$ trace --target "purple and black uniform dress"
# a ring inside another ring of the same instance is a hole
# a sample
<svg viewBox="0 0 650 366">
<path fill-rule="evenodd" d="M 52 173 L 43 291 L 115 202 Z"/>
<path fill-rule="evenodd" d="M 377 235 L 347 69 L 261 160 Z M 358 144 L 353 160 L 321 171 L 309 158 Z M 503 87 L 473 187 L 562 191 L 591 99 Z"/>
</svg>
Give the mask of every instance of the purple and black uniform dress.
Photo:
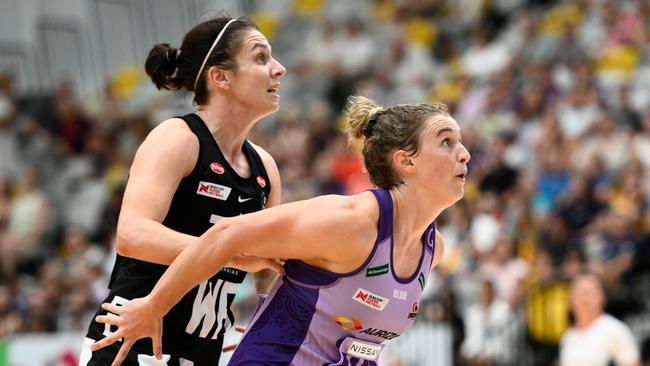
<svg viewBox="0 0 650 366">
<path fill-rule="evenodd" d="M 385 341 L 396 338 L 407 330 L 416 317 L 420 300 L 433 261 L 435 240 L 435 223 L 429 225 L 422 238 L 422 251 L 417 269 L 409 278 L 403 279 L 396 276 L 393 265 L 393 203 L 388 191 L 379 189 L 372 191 L 378 202 L 380 211 L 377 240 L 369 257 L 357 270 L 346 274 L 338 274 L 314 267 L 297 260 L 288 260 L 285 265 L 285 275 L 275 285 L 254 315 L 229 364 L 234 365 L 343 365 L 366 366 L 377 365 L 379 354 Z"/>
</svg>

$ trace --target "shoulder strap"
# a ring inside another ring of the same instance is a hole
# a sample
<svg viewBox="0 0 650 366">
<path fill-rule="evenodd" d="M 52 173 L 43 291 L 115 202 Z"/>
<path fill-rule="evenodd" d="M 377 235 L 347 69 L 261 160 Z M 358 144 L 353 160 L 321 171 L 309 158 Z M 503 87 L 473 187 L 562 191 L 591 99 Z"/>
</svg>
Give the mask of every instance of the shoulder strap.
<svg viewBox="0 0 650 366">
<path fill-rule="evenodd" d="M 211 135 L 207 127 L 201 119 L 195 113 L 191 113 L 186 115 L 177 117 L 185 121 L 188 126 L 193 133 L 200 139 L 207 133 L 208 137 Z"/>
<path fill-rule="evenodd" d="M 380 215 L 379 216 L 378 241 L 376 242 L 381 242 L 392 235 L 393 217 L 393 205 L 392 198 L 390 194 L 387 190 L 383 189 L 374 189 L 370 191 L 374 194 L 374 195 L 378 202 Z"/>
</svg>

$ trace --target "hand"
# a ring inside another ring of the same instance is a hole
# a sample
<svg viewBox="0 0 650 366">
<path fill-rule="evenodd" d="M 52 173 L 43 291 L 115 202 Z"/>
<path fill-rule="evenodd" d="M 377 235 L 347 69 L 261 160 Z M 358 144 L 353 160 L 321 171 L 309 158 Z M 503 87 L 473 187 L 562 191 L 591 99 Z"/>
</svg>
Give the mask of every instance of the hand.
<svg viewBox="0 0 650 366">
<path fill-rule="evenodd" d="M 283 272 L 283 262 L 276 259 L 262 258 L 250 255 L 243 253 L 241 253 L 232 258 L 226 265 L 226 266 L 235 268 L 243 271 L 250 272 L 257 272 L 261 271 L 265 269 L 270 269 L 277 273 Z"/>
<path fill-rule="evenodd" d="M 225 353 L 234 351 L 238 344 L 232 344 L 222 348 L 222 353 Z M 246 330 L 246 328 L 240 327 L 235 327 L 234 330 L 238 332 L 243 334 Z"/>
<path fill-rule="evenodd" d="M 108 303 L 103 303 L 102 308 L 110 314 L 97 316 L 95 319 L 98 323 L 103 323 L 113 325 L 118 327 L 117 331 L 90 346 L 93 352 L 110 345 L 123 338 L 123 342 L 112 366 L 120 365 L 127 355 L 134 343 L 138 340 L 144 338 L 151 338 L 154 356 L 158 359 L 162 359 L 162 347 L 161 343 L 162 333 L 162 318 L 156 316 L 150 308 L 148 296 L 143 298 L 137 298 L 130 301 L 122 306 L 118 306 Z"/>
</svg>

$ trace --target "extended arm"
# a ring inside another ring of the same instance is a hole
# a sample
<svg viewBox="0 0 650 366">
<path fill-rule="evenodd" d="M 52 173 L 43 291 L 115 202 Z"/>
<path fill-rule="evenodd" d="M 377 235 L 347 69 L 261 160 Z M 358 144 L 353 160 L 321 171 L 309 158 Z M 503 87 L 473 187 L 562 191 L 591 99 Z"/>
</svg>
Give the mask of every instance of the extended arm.
<svg viewBox="0 0 650 366">
<path fill-rule="evenodd" d="M 367 256 L 376 237 L 377 206 L 369 192 L 355 197 L 330 196 L 292 203 L 237 217 L 222 219 L 179 255 L 158 282 L 150 294 L 144 298 L 135 299 L 120 307 L 109 304 L 102 304 L 103 309 L 119 316 L 98 316 L 96 321 L 118 326 L 118 330 L 92 346 L 94 351 L 124 338 L 124 342 L 115 360 L 115 365 L 121 363 L 133 343 L 139 338 L 152 337 L 154 353 L 161 356 L 160 335 L 160 320 L 189 290 L 222 268 L 229 259 L 241 252 L 264 258 L 288 258 L 314 262 L 325 263 L 322 267 L 330 270 L 348 262 L 361 263 Z"/>
</svg>

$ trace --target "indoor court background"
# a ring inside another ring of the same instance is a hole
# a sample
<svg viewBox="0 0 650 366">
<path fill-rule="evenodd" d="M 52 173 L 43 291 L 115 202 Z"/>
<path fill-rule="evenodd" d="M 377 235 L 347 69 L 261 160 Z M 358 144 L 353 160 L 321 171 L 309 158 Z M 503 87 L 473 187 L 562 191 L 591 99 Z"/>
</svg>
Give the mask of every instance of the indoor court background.
<svg viewBox="0 0 650 366">
<path fill-rule="evenodd" d="M 0 239 L 4 246 L 22 247 L 23 257 L 11 270 L 0 273 L 0 365 L 75 365 L 85 329 L 99 302 L 104 298 L 112 264 L 115 226 L 128 169 L 137 145 L 158 122 L 193 110 L 190 94 L 157 91 L 143 71 L 144 60 L 153 43 L 167 42 L 178 48 L 182 37 L 194 24 L 221 13 L 252 18 L 271 42 L 274 55 L 289 71 L 282 81 L 280 111 L 260 122 L 249 138 L 273 154 L 281 172 L 284 203 L 326 193 L 357 193 L 369 187 L 357 151 L 348 149 L 339 122 L 345 98 L 359 90 L 385 105 L 403 102 L 443 101 L 463 129 L 463 141 L 472 155 L 465 199 L 445 211 L 436 224 L 447 242 L 443 263 L 433 272 L 414 327 L 387 348 L 385 365 L 467 365 L 463 358 L 478 351 L 495 365 L 552 365 L 557 356 L 557 342 L 569 324 L 567 284 L 580 270 L 594 271 L 603 277 L 609 301 L 606 311 L 629 324 L 647 365 L 650 359 L 650 0 L 557 0 L 242 0 L 0 0 Z M 477 330 L 465 315 L 480 299 L 481 282 L 487 280 L 495 284 L 495 301 L 504 304 L 498 322 Z M 249 281 L 236 298 L 237 322 L 244 326 L 257 301 Z"/>
</svg>

